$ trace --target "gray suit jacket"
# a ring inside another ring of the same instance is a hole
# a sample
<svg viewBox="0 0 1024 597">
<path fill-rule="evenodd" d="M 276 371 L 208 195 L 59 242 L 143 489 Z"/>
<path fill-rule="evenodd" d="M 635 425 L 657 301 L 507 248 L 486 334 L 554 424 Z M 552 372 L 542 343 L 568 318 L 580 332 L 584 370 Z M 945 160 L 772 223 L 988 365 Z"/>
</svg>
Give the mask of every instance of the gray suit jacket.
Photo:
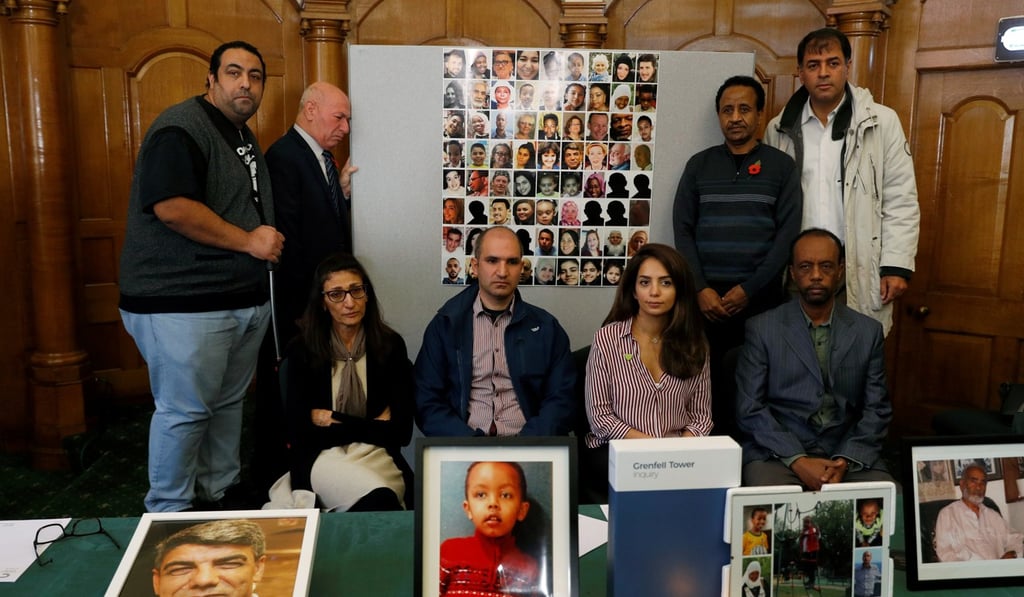
<svg viewBox="0 0 1024 597">
<path fill-rule="evenodd" d="M 828 379 L 823 379 L 806 322 L 798 300 L 793 300 L 747 321 L 746 338 L 737 363 L 737 424 L 743 435 L 744 462 L 806 454 L 827 457 L 842 456 L 870 468 L 885 468 L 878 456 L 892 416 L 892 408 L 886 391 L 882 326 L 876 321 L 839 304 L 835 306 L 832 322 L 831 350 Z M 808 420 L 818 411 L 825 387 L 831 387 L 837 406 L 837 420 L 819 432 Z"/>
</svg>

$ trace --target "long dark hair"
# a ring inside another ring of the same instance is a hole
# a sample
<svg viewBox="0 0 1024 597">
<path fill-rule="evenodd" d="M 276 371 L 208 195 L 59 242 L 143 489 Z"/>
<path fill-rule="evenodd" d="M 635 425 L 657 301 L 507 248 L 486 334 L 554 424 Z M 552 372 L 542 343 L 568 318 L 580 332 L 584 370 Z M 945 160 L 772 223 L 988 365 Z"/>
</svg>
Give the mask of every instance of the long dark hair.
<svg viewBox="0 0 1024 597">
<path fill-rule="evenodd" d="M 687 378 L 696 375 L 702 370 L 708 351 L 703 332 L 703 325 L 697 301 L 694 277 L 690 268 L 680 253 L 668 245 L 649 243 L 640 248 L 629 261 L 618 286 L 612 307 L 602 325 L 635 317 L 639 310 L 639 304 L 634 295 L 639 269 L 647 259 L 655 259 L 665 267 L 675 286 L 676 300 L 669 323 L 662 335 L 664 346 L 660 358 L 661 366 L 670 374 L 679 378 Z"/>
<path fill-rule="evenodd" d="M 351 271 L 359 275 L 366 288 L 366 310 L 362 323 L 366 341 L 366 353 L 368 357 L 380 360 L 385 359 L 392 346 L 393 338 L 397 333 L 384 323 L 374 287 L 365 268 L 354 256 L 344 253 L 333 253 L 320 262 L 315 271 L 306 307 L 300 323 L 301 336 L 309 355 L 310 365 L 319 366 L 334 361 L 331 345 L 333 320 L 328 310 L 324 308 L 323 284 L 332 274 L 343 271 Z"/>
<path fill-rule="evenodd" d="M 515 153 L 518 154 L 519 150 L 525 148 L 529 154 L 529 159 L 525 165 L 521 167 L 525 169 L 532 169 L 536 168 L 536 151 L 532 142 L 527 141 L 516 146 Z M 519 169 L 520 167 L 518 161 L 518 155 L 516 155 L 513 160 L 514 168 Z"/>
</svg>

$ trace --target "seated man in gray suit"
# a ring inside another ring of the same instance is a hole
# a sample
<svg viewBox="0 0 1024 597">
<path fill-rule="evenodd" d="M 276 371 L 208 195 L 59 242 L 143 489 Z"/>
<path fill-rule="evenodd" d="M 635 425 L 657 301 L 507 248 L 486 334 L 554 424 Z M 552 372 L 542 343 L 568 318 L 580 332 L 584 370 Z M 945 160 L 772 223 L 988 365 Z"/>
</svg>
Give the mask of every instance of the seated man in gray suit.
<svg viewBox="0 0 1024 597">
<path fill-rule="evenodd" d="M 844 277 L 843 244 L 833 233 L 820 229 L 807 229 L 793 242 L 789 272 L 799 291 L 798 298 L 747 321 L 746 338 L 737 363 L 737 424 L 743 437 L 743 485 L 801 484 L 806 489 L 817 490 L 827 482 L 892 480 L 879 456 L 893 412 L 886 391 L 882 326 L 875 320 L 857 313 L 834 299 Z"/>
</svg>

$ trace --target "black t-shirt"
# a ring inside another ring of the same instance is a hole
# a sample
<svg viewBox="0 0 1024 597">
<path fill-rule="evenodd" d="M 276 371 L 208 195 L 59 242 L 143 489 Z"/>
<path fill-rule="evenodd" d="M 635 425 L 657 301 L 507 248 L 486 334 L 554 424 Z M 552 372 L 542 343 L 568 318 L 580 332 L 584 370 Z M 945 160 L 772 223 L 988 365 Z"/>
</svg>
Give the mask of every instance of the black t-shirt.
<svg viewBox="0 0 1024 597">
<path fill-rule="evenodd" d="M 176 127 L 168 127 L 154 133 L 142 158 L 139 171 L 137 175 L 139 181 L 141 205 L 144 212 L 151 213 L 156 203 L 174 197 L 185 197 L 205 203 L 205 192 L 206 182 L 205 161 L 199 148 L 190 135 L 183 129 Z"/>
</svg>

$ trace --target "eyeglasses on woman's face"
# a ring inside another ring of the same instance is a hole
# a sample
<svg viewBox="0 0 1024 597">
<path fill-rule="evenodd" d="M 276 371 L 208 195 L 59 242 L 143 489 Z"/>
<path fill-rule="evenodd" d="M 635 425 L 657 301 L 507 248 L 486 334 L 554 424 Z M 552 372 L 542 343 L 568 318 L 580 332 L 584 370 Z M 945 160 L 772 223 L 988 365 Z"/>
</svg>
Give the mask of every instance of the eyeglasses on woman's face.
<svg viewBox="0 0 1024 597">
<path fill-rule="evenodd" d="M 361 300 L 367 296 L 368 285 L 364 284 L 345 289 L 337 288 L 321 292 L 331 303 L 341 303 L 349 296 L 356 300 Z"/>
</svg>

